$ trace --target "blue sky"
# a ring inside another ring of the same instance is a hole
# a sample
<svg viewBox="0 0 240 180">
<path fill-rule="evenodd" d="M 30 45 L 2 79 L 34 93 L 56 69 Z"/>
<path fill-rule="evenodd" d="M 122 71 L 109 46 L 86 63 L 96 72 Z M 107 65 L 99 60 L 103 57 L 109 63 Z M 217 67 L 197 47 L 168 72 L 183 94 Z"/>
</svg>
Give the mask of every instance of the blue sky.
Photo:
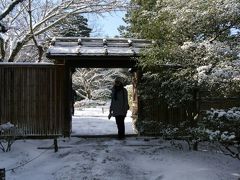
<svg viewBox="0 0 240 180">
<path fill-rule="evenodd" d="M 122 11 L 116 11 L 118 12 L 106 13 L 102 15 L 104 16 L 88 16 L 89 22 L 90 27 L 93 26 L 93 32 L 92 36 L 113 37 L 117 35 L 119 35 L 119 33 L 117 29 L 120 25 L 125 25 L 124 21 L 122 19 L 124 16 L 126 12 Z"/>
</svg>

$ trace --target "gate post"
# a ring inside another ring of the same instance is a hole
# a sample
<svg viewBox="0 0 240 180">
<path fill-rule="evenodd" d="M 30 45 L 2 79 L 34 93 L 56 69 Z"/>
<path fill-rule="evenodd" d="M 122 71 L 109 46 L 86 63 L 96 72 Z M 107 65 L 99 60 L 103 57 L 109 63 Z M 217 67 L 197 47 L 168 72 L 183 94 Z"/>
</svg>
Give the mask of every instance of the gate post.
<svg viewBox="0 0 240 180">
<path fill-rule="evenodd" d="M 133 97 L 132 107 L 132 111 L 133 125 L 134 131 L 138 133 L 138 130 L 136 125 L 138 120 L 139 112 L 139 105 L 138 88 L 138 84 L 141 78 L 142 73 L 140 69 L 139 71 L 137 68 L 137 70 L 133 72 L 132 76 L 133 92 L 132 99 Z"/>
<path fill-rule="evenodd" d="M 72 86 L 71 75 L 71 71 L 70 67 L 66 62 L 65 65 L 65 93 L 64 97 L 65 101 L 65 108 L 64 131 L 64 137 L 70 137 L 71 131 L 72 116 L 71 109 L 72 108 L 71 101 L 71 90 Z"/>
<path fill-rule="evenodd" d="M 0 170 L 0 180 L 5 180 L 6 179 L 5 174 L 5 168 L 1 169 Z"/>
</svg>

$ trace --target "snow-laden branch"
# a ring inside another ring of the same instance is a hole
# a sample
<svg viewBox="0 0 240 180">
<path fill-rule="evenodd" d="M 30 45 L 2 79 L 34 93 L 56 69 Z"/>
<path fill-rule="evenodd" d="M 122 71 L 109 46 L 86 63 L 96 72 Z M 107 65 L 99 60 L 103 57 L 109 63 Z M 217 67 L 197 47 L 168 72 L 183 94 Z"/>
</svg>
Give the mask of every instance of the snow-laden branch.
<svg viewBox="0 0 240 180">
<path fill-rule="evenodd" d="M 3 11 L 0 15 L 0 20 L 1 20 L 7 16 L 14 8 L 16 5 L 25 0 L 13 0 Z"/>
<path fill-rule="evenodd" d="M 74 89 L 76 89 L 81 95 L 81 97 L 87 97 L 87 99 L 100 99 L 104 97 L 109 97 L 111 93 L 111 88 L 116 77 L 122 77 L 123 79 L 127 79 L 125 74 L 122 73 L 120 69 L 106 69 L 90 68 L 86 69 L 80 68 L 82 69 L 77 69 L 73 76 L 73 83 Z"/>
<path fill-rule="evenodd" d="M 48 12 L 46 14 L 41 21 L 40 21 L 34 25 L 33 29 L 37 29 L 41 27 L 41 25 L 42 25 L 49 20 L 57 16 L 61 15 L 61 11 L 62 13 L 61 9 L 62 3 L 59 5 L 57 5 L 54 7 Z M 63 9 L 67 8 L 69 5 L 65 6 L 64 7 Z M 53 24 L 57 24 L 55 22 L 51 23 Z M 64 5 L 66 3 L 65 1 Z M 50 24 L 49 26 L 51 26 Z"/>
<path fill-rule="evenodd" d="M 29 19 L 30 33 L 31 31 L 33 41 L 38 50 L 38 54 L 39 56 L 38 61 L 39 63 L 42 59 L 43 53 L 43 47 L 40 45 L 38 43 L 35 36 L 33 29 L 33 24 L 32 20 L 33 16 L 32 15 L 32 11 L 31 0 L 29 0 L 29 7 L 28 11 L 29 15 Z"/>
<path fill-rule="evenodd" d="M 59 6 L 54 8 L 55 11 L 51 10 L 41 21 L 36 24 L 35 24 L 33 28 L 36 33 L 34 34 L 38 35 L 46 31 L 57 24 L 64 19 L 68 17 L 76 14 L 93 13 L 99 13 L 108 12 L 114 10 L 118 8 L 126 8 L 126 5 L 128 5 L 124 3 L 120 3 L 117 1 L 112 0 L 107 3 L 103 4 L 102 3 L 101 4 L 102 0 L 93 0 L 91 1 L 85 1 L 81 4 L 82 3 L 74 4 L 72 1 L 67 4 L 67 6 L 63 6 L 63 4 L 60 5 L 60 8 Z M 56 19 L 53 21 L 45 27 L 40 30 L 37 31 L 43 24 L 52 18 Z M 68 11 L 66 14 L 66 9 L 69 8 L 67 11 Z"/>
<path fill-rule="evenodd" d="M 91 13 L 97 13 L 99 14 L 104 12 L 108 12 L 121 8 L 126 8 L 127 4 L 124 0 L 123 1 L 111 0 L 82 0 L 78 1 L 69 0 L 65 1 L 59 1 L 55 2 L 55 6 L 50 9 L 49 11 L 45 11 L 45 12 L 42 18 L 38 20 L 34 25 L 32 21 L 32 28 L 27 28 L 29 29 L 24 28 L 24 33 L 21 34 L 21 39 L 17 40 L 15 44 L 10 51 L 8 59 L 9 62 L 13 62 L 16 56 L 26 43 L 33 39 L 34 36 L 37 36 L 46 32 L 53 27 L 63 20 L 67 18 L 76 14 Z M 25 23 L 29 25 L 29 22 Z"/>
<path fill-rule="evenodd" d="M 18 11 L 16 15 L 13 17 L 12 18 L 10 23 L 8 24 L 12 24 L 16 19 L 17 21 L 17 18 L 21 15 L 19 14 L 23 13 L 24 9 L 23 7 L 22 9 Z"/>
</svg>

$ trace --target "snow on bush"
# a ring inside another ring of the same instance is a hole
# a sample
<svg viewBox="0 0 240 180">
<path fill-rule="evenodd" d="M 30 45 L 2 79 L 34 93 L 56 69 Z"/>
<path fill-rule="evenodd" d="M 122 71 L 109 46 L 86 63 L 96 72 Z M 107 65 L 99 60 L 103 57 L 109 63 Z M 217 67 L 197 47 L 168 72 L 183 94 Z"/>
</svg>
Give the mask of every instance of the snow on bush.
<svg viewBox="0 0 240 180">
<path fill-rule="evenodd" d="M 188 121 L 183 122 L 177 127 L 169 127 L 171 126 L 166 127 L 161 130 L 163 137 L 174 139 L 182 139 L 187 141 L 189 145 L 189 149 L 197 149 L 198 142 L 205 141 L 209 141 L 211 142 L 216 141 L 225 144 L 235 144 L 240 142 L 240 107 L 234 107 L 228 110 L 216 109 L 212 109 L 206 112 L 206 116 L 201 120 L 198 121 L 196 125 L 192 124 Z"/>
<path fill-rule="evenodd" d="M 85 99 L 80 101 L 75 102 L 74 107 L 76 108 L 89 107 L 93 107 L 105 105 L 107 102 L 108 101 L 98 100 Z"/>
<path fill-rule="evenodd" d="M 240 108 L 238 107 L 234 107 L 232 108 L 227 110 L 219 109 L 212 109 L 206 112 L 206 115 L 200 123 L 204 125 L 207 130 L 206 131 L 209 135 L 209 139 L 212 140 L 216 140 L 225 142 L 229 142 L 235 140 L 239 141 L 240 139 L 240 128 L 239 130 L 240 124 Z"/>
<path fill-rule="evenodd" d="M 198 83 L 200 84 L 206 81 L 207 81 L 210 83 L 222 82 L 226 83 L 232 81 L 239 81 L 240 79 L 240 68 L 239 70 L 240 64 L 240 60 L 236 60 L 232 62 L 223 62 L 219 63 L 216 67 L 212 67 L 212 64 L 207 65 L 205 66 L 201 66 L 197 68 L 197 73 Z"/>
<path fill-rule="evenodd" d="M 15 133 L 12 133 L 12 130 L 15 129 L 15 126 L 9 122 L 8 122 L 4 124 L 1 124 L 0 127 L 0 137 L 1 135 L 0 142 L 0 148 L 3 152 L 7 152 L 11 150 L 11 146 L 15 140 Z"/>
<path fill-rule="evenodd" d="M 0 126 L 0 130 L 3 134 L 3 132 L 10 129 L 14 127 L 14 125 L 9 122 L 6 123 L 1 125 Z"/>
<path fill-rule="evenodd" d="M 23 134 L 22 130 L 17 127 L 13 124 L 9 122 L 8 122 L 4 124 L 1 124 L 0 127 L 0 150 L 4 151 L 2 152 L 7 152 L 11 150 L 11 147 L 14 142 L 15 142 L 16 138 L 21 136 L 22 137 L 24 133 Z"/>
<path fill-rule="evenodd" d="M 240 111 L 240 107 L 234 107 L 232 108 L 227 110 L 217 109 L 212 109 L 208 111 L 207 110 L 206 116 L 201 122 L 206 129 L 207 134 L 208 132 L 209 140 L 211 141 L 215 141 L 219 142 L 221 146 L 219 146 L 220 149 L 224 154 L 229 155 L 240 160 Z"/>
</svg>

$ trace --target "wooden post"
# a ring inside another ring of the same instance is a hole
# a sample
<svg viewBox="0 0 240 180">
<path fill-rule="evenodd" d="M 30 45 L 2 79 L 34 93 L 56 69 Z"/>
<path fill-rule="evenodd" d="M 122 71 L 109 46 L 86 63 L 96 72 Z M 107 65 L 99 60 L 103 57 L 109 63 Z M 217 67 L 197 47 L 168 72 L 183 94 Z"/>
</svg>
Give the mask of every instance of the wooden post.
<svg viewBox="0 0 240 180">
<path fill-rule="evenodd" d="M 72 106 L 71 101 L 71 88 L 72 84 L 71 77 L 71 69 L 69 65 L 67 64 L 65 64 L 65 80 L 64 85 L 65 83 L 64 96 L 65 111 L 64 128 L 64 137 L 70 137 L 72 123 L 72 119 L 71 106 Z"/>
<path fill-rule="evenodd" d="M 138 120 L 139 114 L 139 105 L 138 88 L 138 84 L 141 78 L 142 74 L 141 75 L 141 71 L 140 69 L 136 69 L 132 74 L 133 93 L 132 98 L 133 98 L 132 107 L 132 111 L 133 125 L 134 131 L 137 133 L 139 133 L 137 128 L 136 125 Z"/>
<path fill-rule="evenodd" d="M 58 152 L 58 149 L 57 138 L 54 138 L 54 148 L 55 152 Z"/>
<path fill-rule="evenodd" d="M 0 170 L 0 180 L 6 180 L 5 173 L 5 168 L 1 169 Z"/>
</svg>

